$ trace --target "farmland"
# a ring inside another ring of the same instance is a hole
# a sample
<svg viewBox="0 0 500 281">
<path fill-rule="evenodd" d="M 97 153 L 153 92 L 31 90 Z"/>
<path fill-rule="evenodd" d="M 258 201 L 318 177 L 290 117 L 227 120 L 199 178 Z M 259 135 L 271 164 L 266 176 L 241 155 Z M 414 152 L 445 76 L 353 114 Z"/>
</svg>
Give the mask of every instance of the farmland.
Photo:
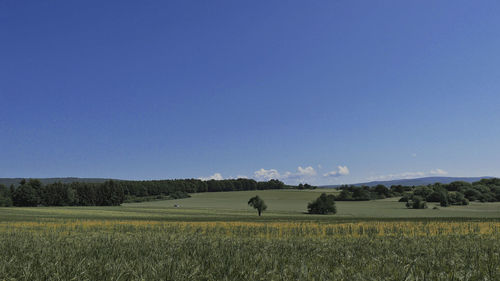
<svg viewBox="0 0 500 281">
<path fill-rule="evenodd" d="M 0 208 L 0 280 L 252 280 L 499 280 L 500 274 L 500 203 L 473 203 L 467 206 L 454 206 L 445 208 L 417 210 L 408 209 L 394 198 L 361 202 L 337 202 L 338 214 L 325 216 L 305 214 L 306 204 L 318 196 L 322 190 L 269 190 L 213 193 L 197 193 L 186 199 L 133 203 L 110 207 L 68 207 Z M 262 197 L 270 208 L 259 218 L 255 210 L 247 206 L 247 199 L 255 195 Z"/>
<path fill-rule="evenodd" d="M 273 221 L 280 220 L 303 221 L 319 221 L 368 220 L 386 220 L 412 218 L 461 218 L 472 219 L 477 218 L 500 219 L 500 203 L 486 203 L 472 202 L 467 206 L 453 206 L 445 208 L 433 209 L 437 204 L 429 204 L 429 209 L 415 210 L 407 209 L 404 204 L 393 198 L 381 200 L 348 202 L 337 202 L 338 212 L 335 216 L 326 216 L 305 214 L 307 203 L 318 197 L 323 190 L 267 190 L 261 191 L 224 192 L 210 193 L 194 193 L 191 198 L 176 200 L 165 200 L 136 203 L 126 203 L 121 206 L 103 207 L 48 207 L 26 208 L 0 208 L 0 221 L 11 220 L 24 220 L 60 218 L 73 219 L 151 220 L 172 221 Z M 262 217 L 258 218 L 254 209 L 247 205 L 248 198 L 258 194 L 264 199 L 269 207 Z M 335 193 L 335 189 L 325 191 Z M 180 208 L 174 208 L 177 204 Z"/>
</svg>

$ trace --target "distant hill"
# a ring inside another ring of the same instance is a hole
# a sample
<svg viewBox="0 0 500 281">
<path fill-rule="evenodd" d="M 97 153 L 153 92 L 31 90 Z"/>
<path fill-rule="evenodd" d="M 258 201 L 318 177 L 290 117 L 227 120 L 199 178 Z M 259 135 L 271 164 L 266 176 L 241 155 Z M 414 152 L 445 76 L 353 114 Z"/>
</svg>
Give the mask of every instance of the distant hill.
<svg viewBox="0 0 500 281">
<path fill-rule="evenodd" d="M 38 179 L 44 184 L 50 184 L 56 182 L 68 183 L 77 182 L 99 183 L 105 182 L 105 181 L 110 179 L 98 178 L 83 178 L 71 177 L 67 177 L 65 178 L 36 178 Z M 0 178 L 0 184 L 2 184 L 6 186 L 10 186 L 12 184 L 16 185 L 15 186 L 19 185 L 19 182 L 24 178 Z M 25 179 L 28 180 L 28 178 Z"/>
<path fill-rule="evenodd" d="M 361 183 L 351 184 L 357 186 L 375 186 L 381 184 L 386 186 L 397 185 L 411 186 L 426 185 L 435 183 L 439 182 L 445 184 L 455 181 L 475 182 L 487 178 L 493 178 L 485 176 L 486 177 L 427 177 L 411 179 L 402 179 L 386 181 L 374 181 Z M 100 183 L 104 182 L 111 179 L 108 178 L 89 178 L 67 177 L 61 178 L 37 178 L 44 184 L 50 184 L 56 182 L 68 183 L 77 182 Z M 0 178 L 0 183 L 8 187 L 12 184 L 18 186 L 20 182 L 23 178 Z M 326 185 L 324 186 L 320 186 L 320 188 L 335 188 L 341 185 Z M 113 179 L 111 180 L 120 180 L 118 179 Z M 27 180 L 30 178 L 25 178 Z"/>
<path fill-rule="evenodd" d="M 406 179 L 402 179 L 386 181 L 374 181 L 361 183 L 351 184 L 357 186 L 375 186 L 381 184 L 387 186 L 396 185 L 411 186 L 426 185 L 430 184 L 439 183 L 447 184 L 456 181 L 463 181 L 472 183 L 478 181 L 482 179 L 493 178 L 491 177 L 422 177 L 424 178 Z M 327 185 L 325 186 L 319 186 L 322 188 L 335 188 L 341 185 Z"/>
</svg>

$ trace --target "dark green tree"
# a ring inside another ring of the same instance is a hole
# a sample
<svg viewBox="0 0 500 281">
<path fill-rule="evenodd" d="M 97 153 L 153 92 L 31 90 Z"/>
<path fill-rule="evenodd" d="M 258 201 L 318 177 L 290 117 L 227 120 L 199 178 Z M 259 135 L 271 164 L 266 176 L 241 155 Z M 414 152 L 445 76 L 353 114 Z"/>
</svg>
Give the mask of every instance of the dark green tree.
<svg viewBox="0 0 500 281">
<path fill-rule="evenodd" d="M 467 188 L 469 189 L 465 189 L 463 193 L 466 198 L 471 201 L 479 200 L 481 197 L 481 193 L 477 190 L 473 188 Z"/>
<path fill-rule="evenodd" d="M 450 206 L 450 203 L 448 193 L 446 190 L 440 190 L 439 193 L 439 198 L 440 206 L 442 207 L 446 207 Z"/>
<path fill-rule="evenodd" d="M 310 203 L 309 203 L 307 207 L 310 214 L 334 214 L 337 212 L 335 204 L 335 196 L 330 194 L 330 195 L 325 194 L 327 193 L 322 193 L 317 199 Z"/>
<path fill-rule="evenodd" d="M 423 198 L 427 198 L 428 197 L 433 193 L 433 189 L 427 186 L 419 186 L 415 188 L 413 193 L 415 196 L 419 196 Z"/>
<path fill-rule="evenodd" d="M 390 191 L 394 193 L 397 193 L 401 194 L 405 192 L 406 191 L 404 186 L 400 185 L 393 185 L 390 187 Z"/>
<path fill-rule="evenodd" d="M 8 207 L 12 206 L 11 193 L 9 189 L 5 186 L 1 184 L 0 185 L 0 207 Z"/>
<path fill-rule="evenodd" d="M 413 196 L 411 200 L 406 203 L 406 207 L 408 208 L 417 209 L 423 209 L 427 208 L 427 204 L 422 197 L 418 196 Z"/>
<path fill-rule="evenodd" d="M 370 193 L 368 189 L 362 188 L 354 188 L 353 195 L 353 200 L 358 201 L 367 201 L 371 199 Z"/>
<path fill-rule="evenodd" d="M 70 186 L 62 184 L 61 182 L 56 182 L 48 185 L 43 188 L 42 197 L 42 201 L 44 205 L 49 206 L 66 206 L 75 205 L 75 192 Z"/>
<path fill-rule="evenodd" d="M 450 193 L 448 194 L 449 198 L 449 201 L 451 205 L 467 205 L 469 204 L 469 200 L 465 198 L 463 193 L 457 192 L 453 192 L 455 193 Z"/>
<path fill-rule="evenodd" d="M 40 204 L 40 198 L 38 194 L 38 191 L 32 187 L 29 183 L 25 183 L 17 188 L 12 196 L 12 199 L 14 206 L 20 206 L 29 207 L 36 206 Z"/>
<path fill-rule="evenodd" d="M 97 193 L 98 205 L 103 206 L 118 206 L 123 203 L 125 197 L 124 192 L 122 186 L 118 182 L 111 180 L 105 182 L 97 189 Z"/>
<path fill-rule="evenodd" d="M 250 200 L 248 201 L 248 205 L 252 206 L 253 208 L 257 209 L 259 217 L 260 215 L 261 217 L 262 212 L 266 210 L 267 209 L 267 205 L 265 203 L 259 196 L 257 196 L 250 198 Z"/>
<path fill-rule="evenodd" d="M 462 193 L 465 189 L 473 187 L 472 186 L 472 184 L 467 182 L 461 181 L 454 181 L 456 182 L 452 182 L 447 185 L 446 186 L 447 190 L 450 191 L 462 191 Z"/>
<path fill-rule="evenodd" d="M 377 197 L 382 199 L 388 197 L 390 197 L 390 190 L 385 186 L 381 184 L 379 184 L 373 188 L 373 190 L 377 195 Z"/>
<path fill-rule="evenodd" d="M 352 201 L 353 199 L 353 193 L 346 189 L 343 189 L 337 197 L 337 200 L 340 201 Z"/>
</svg>

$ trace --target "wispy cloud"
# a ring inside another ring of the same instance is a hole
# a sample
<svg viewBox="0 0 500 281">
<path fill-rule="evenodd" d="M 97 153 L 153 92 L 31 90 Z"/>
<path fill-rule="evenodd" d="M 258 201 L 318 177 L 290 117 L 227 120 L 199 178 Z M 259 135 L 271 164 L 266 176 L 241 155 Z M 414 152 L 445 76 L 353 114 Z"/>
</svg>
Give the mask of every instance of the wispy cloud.
<svg viewBox="0 0 500 281">
<path fill-rule="evenodd" d="M 313 177 L 317 175 L 316 170 L 311 166 L 303 167 L 299 165 L 296 172 L 292 172 L 286 171 L 282 173 L 275 169 L 267 169 L 262 168 L 254 172 L 254 177 L 259 180 L 263 180 L 278 179 L 282 180 L 291 179 L 299 179 Z"/>
<path fill-rule="evenodd" d="M 316 182 L 322 178 L 329 177 L 337 177 L 349 175 L 350 172 L 347 166 L 338 166 L 337 169 L 323 174 L 319 175 L 317 170 L 311 166 L 301 167 L 303 166 L 298 166 L 295 172 L 286 171 L 284 172 L 280 172 L 276 169 L 266 169 L 262 168 L 254 172 L 254 178 L 258 180 L 264 180 L 277 179 L 289 182 L 297 183 L 304 182 Z M 321 169 L 321 165 L 318 165 L 318 168 Z"/>
<path fill-rule="evenodd" d="M 369 177 L 368 180 L 373 181 L 387 180 L 402 179 L 408 179 L 421 177 L 432 176 L 443 176 L 448 174 L 448 172 L 444 170 L 438 168 L 427 172 L 418 171 L 416 172 L 405 172 L 401 173 L 384 175 Z"/>
<path fill-rule="evenodd" d="M 437 169 L 430 171 L 430 174 L 433 175 L 445 175 L 449 173 L 443 170 L 438 168 L 439 169 Z"/>
<path fill-rule="evenodd" d="M 222 173 L 214 173 L 214 174 L 208 177 L 202 177 L 198 179 L 206 181 L 211 180 L 222 180 L 224 179 L 222 175 L 220 174 Z"/>
<path fill-rule="evenodd" d="M 338 166 L 336 170 L 333 170 L 323 174 L 324 177 L 336 177 L 348 175 L 350 174 L 350 172 L 347 166 Z"/>
</svg>

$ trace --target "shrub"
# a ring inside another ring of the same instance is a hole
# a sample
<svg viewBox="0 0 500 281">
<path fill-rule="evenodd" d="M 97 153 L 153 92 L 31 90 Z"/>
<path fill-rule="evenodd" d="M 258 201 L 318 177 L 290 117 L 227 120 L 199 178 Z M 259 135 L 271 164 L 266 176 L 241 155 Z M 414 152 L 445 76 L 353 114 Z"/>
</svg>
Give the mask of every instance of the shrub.
<svg viewBox="0 0 500 281">
<path fill-rule="evenodd" d="M 399 202 L 408 202 L 410 200 L 411 196 L 411 194 L 405 193 L 399 200 Z"/>
<path fill-rule="evenodd" d="M 406 203 L 406 207 L 408 208 L 417 209 L 426 209 L 427 207 L 427 202 L 424 201 L 422 197 L 418 196 L 414 196 L 411 200 Z"/>
<path fill-rule="evenodd" d="M 322 193 L 316 200 L 308 204 L 308 212 L 311 214 L 334 214 L 337 212 L 335 204 L 335 196 L 333 195 L 327 195 L 326 193 Z"/>
</svg>

